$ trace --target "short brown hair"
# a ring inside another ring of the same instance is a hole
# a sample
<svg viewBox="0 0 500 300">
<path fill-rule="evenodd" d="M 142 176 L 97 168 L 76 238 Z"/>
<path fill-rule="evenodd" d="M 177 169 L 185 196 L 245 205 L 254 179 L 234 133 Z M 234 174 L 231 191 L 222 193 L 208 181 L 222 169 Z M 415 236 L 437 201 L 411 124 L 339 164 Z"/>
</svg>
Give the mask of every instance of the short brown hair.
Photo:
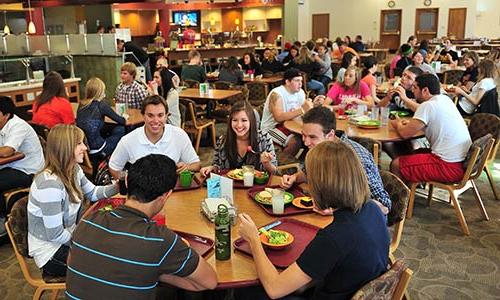
<svg viewBox="0 0 500 300">
<path fill-rule="evenodd" d="M 141 106 L 141 114 L 145 115 L 145 110 L 148 105 L 159 105 L 159 104 L 163 105 L 165 109 L 165 112 L 168 116 L 168 107 L 167 103 L 163 97 L 159 95 L 152 95 L 145 98 Z"/>
<path fill-rule="evenodd" d="M 188 57 L 190 60 L 194 58 L 195 57 L 201 57 L 201 54 L 196 50 L 193 49 L 189 51 L 188 56 Z"/>
<path fill-rule="evenodd" d="M 370 192 L 367 178 L 363 167 L 358 157 L 352 148 L 347 143 L 336 141 L 325 141 L 312 148 L 307 154 L 305 162 L 307 173 L 307 178 L 311 194 L 318 209 L 328 209 L 326 208 L 340 209 L 344 208 L 349 209 L 355 213 L 360 210 L 365 203 L 369 200 Z"/>
<path fill-rule="evenodd" d="M 136 67 L 136 65 L 130 62 L 125 62 L 121 67 L 120 71 L 126 71 L 132 76 L 135 78 L 137 72 Z"/>
</svg>

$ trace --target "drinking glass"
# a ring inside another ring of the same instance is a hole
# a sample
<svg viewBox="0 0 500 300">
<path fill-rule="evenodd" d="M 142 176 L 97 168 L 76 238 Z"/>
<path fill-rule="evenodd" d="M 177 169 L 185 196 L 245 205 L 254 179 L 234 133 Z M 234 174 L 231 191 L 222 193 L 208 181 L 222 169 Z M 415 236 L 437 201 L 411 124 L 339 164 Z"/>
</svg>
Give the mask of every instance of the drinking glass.
<svg viewBox="0 0 500 300">
<path fill-rule="evenodd" d="M 389 120 L 389 116 L 390 112 L 389 107 L 381 107 L 380 110 L 381 121 L 382 125 L 387 125 Z"/>
<path fill-rule="evenodd" d="M 371 119 L 373 120 L 377 120 L 379 119 L 380 109 L 379 107 L 373 107 L 371 113 Z"/>
<path fill-rule="evenodd" d="M 284 210 L 284 191 L 279 190 L 275 190 L 274 192 L 273 190 L 272 201 L 272 209 L 274 214 L 283 214 Z"/>
<path fill-rule="evenodd" d="M 356 115 L 358 116 L 362 116 L 365 115 L 365 114 L 367 110 L 367 106 L 363 104 L 359 104 L 357 107 L 357 111 Z"/>
<path fill-rule="evenodd" d="M 243 175 L 243 182 L 245 187 L 252 187 L 254 183 L 254 181 L 255 167 L 251 165 L 247 165 L 242 167 Z"/>
</svg>

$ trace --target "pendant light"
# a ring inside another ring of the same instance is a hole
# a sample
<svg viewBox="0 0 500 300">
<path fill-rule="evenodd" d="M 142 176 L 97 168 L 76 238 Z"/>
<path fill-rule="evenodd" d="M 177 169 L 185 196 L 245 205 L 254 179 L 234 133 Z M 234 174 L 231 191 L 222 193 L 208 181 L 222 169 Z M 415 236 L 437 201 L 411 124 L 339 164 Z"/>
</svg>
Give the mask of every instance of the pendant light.
<svg viewBox="0 0 500 300">
<path fill-rule="evenodd" d="M 30 21 L 28 25 L 28 33 L 31 34 L 35 34 L 36 32 L 36 28 L 32 18 L 32 14 L 30 0 L 28 0 L 29 11 Z"/>
<path fill-rule="evenodd" d="M 10 34 L 10 29 L 7 23 L 6 12 L 5 10 L 4 13 L 4 21 L 5 25 L 3 30 L 5 35 L 6 33 L 7 35 Z"/>
</svg>

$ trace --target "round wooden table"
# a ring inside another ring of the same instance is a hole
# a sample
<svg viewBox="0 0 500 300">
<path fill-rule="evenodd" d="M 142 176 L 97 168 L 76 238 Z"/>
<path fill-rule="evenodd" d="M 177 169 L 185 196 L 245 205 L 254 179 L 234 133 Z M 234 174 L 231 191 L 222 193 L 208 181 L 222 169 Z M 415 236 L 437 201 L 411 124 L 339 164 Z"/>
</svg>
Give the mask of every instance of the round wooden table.
<svg viewBox="0 0 500 300">
<path fill-rule="evenodd" d="M 402 141 L 406 138 L 401 137 L 390 124 L 380 127 L 376 129 L 364 129 L 360 128 L 346 120 L 342 120 L 336 119 L 336 130 L 343 130 L 348 137 L 364 137 L 369 138 L 383 142 L 389 142 Z M 302 128 L 303 124 L 301 119 L 297 119 L 295 120 L 289 120 L 284 122 L 284 126 L 289 130 L 295 133 L 300 134 L 302 133 Z M 419 138 L 424 136 L 424 131 L 419 131 L 411 138 Z"/>
<path fill-rule="evenodd" d="M 179 191 L 174 192 L 166 202 L 163 211 L 166 217 L 166 225 L 172 230 L 181 231 L 215 239 L 215 233 L 214 224 L 209 221 L 200 211 L 201 202 L 207 197 L 206 187 L 193 190 Z M 224 261 L 219 261 L 215 259 L 214 251 L 211 251 L 205 259 L 214 267 L 218 277 L 218 289 L 244 287 L 258 284 L 258 278 L 252 257 L 235 250 L 232 245 L 231 259 Z M 272 222 L 278 218 L 266 214 L 262 208 L 253 200 L 248 197 L 246 189 L 234 189 L 234 202 L 237 208 L 238 213 L 244 212 L 250 215 L 258 227 Z M 309 214 L 295 215 L 290 217 L 318 226 L 322 228 L 332 222 L 332 216 L 324 216 L 314 213 L 307 213 Z M 231 227 L 231 237 L 232 243 L 239 238 L 238 229 L 240 222 L 238 221 L 236 225 Z M 274 176 L 272 179 L 272 184 L 279 184 L 280 177 Z"/>
</svg>

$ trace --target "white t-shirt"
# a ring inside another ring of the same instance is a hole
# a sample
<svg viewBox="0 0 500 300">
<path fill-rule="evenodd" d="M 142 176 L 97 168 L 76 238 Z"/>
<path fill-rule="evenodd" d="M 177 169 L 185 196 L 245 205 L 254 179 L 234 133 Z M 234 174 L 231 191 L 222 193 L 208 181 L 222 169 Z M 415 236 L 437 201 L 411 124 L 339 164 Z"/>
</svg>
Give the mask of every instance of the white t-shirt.
<svg viewBox="0 0 500 300">
<path fill-rule="evenodd" d="M 275 128 L 278 123 L 274 118 L 269 108 L 270 96 L 273 92 L 277 93 L 281 98 L 282 102 L 283 112 L 287 112 L 292 111 L 300 107 L 304 103 L 305 99 L 305 94 L 302 89 L 296 93 L 289 93 L 285 86 L 281 84 L 281 86 L 274 88 L 268 96 L 265 103 L 261 123 L 261 128 L 265 133 L 271 129 Z"/>
<path fill-rule="evenodd" d="M 476 98 L 479 93 L 480 89 L 482 89 L 486 92 L 490 91 L 491 90 L 496 87 L 495 81 L 491 78 L 483 78 L 482 80 L 477 83 L 473 86 L 471 91 L 470 96 Z M 475 111 L 476 107 L 476 105 L 475 105 L 469 101 L 464 97 L 460 97 L 459 104 L 462 109 L 469 114 L 471 114 Z"/>
<path fill-rule="evenodd" d="M 7 146 L 12 148 L 16 151 L 22 152 L 25 156 L 23 159 L 6 164 L 0 165 L 0 169 L 9 167 L 23 172 L 27 174 L 35 174 L 43 168 L 44 164 L 44 157 L 42 148 L 38 137 L 35 131 L 28 123 L 17 116 L 15 114 L 11 119 L 10 118 L 0 132 L 0 147 Z"/>
<path fill-rule="evenodd" d="M 198 156 L 192 145 L 188 135 L 182 129 L 169 124 L 165 124 L 163 136 L 156 144 L 151 143 L 146 136 L 144 126 L 136 129 L 123 137 L 118 144 L 111 157 L 109 163 L 109 167 L 114 170 L 121 171 L 127 162 L 133 163 L 139 159 L 150 154 L 160 154 L 165 155 L 172 159 L 175 163 L 183 162 L 187 164 L 195 163 L 200 161 Z"/>
<path fill-rule="evenodd" d="M 468 129 L 464 120 L 450 98 L 444 95 L 437 95 L 420 104 L 415 113 L 414 118 L 420 120 L 426 125 L 424 128 L 425 135 L 430 143 L 432 152 L 446 162 L 460 162 L 464 160 L 469 149 L 472 144 Z"/>
</svg>

